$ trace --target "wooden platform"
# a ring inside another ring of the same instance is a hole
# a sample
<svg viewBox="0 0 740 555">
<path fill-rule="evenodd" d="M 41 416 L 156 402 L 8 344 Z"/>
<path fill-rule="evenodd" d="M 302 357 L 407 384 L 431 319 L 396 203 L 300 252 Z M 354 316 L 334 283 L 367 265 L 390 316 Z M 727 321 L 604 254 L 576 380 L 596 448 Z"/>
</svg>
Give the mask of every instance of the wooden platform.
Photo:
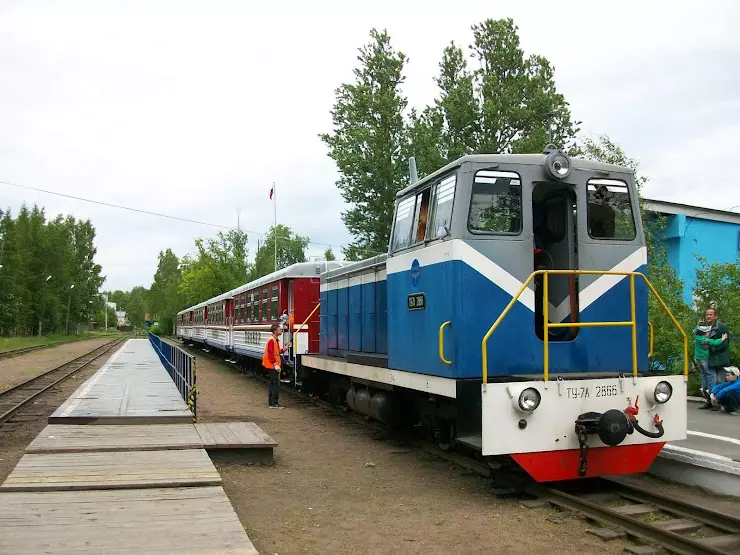
<svg viewBox="0 0 740 555">
<path fill-rule="evenodd" d="M 62 424 L 157 424 L 181 422 L 192 422 L 192 415 L 148 340 L 144 339 L 133 339 L 126 342 L 97 373 L 88 380 L 56 411 L 48 419 L 49 423 Z"/>
<path fill-rule="evenodd" d="M 201 423 L 195 424 L 195 429 L 201 438 L 204 447 L 213 460 L 236 462 L 272 464 L 273 460 L 273 449 L 278 445 L 273 439 L 254 423 L 248 422 L 228 422 L 226 423 Z"/>
<path fill-rule="evenodd" d="M 229 422 L 224 423 L 128 425 L 65 425 L 49 424 L 25 449 L 25 454 L 71 453 L 197 449 L 206 449 L 212 458 L 234 462 L 252 462 L 269 464 L 273 462 L 273 450 L 278 444 L 253 422 Z"/>
<path fill-rule="evenodd" d="M 4 555 L 73 554 L 131 553 L 165 555 L 214 554 L 257 555 L 257 551 L 249 539 L 221 487 L 202 487 L 111 491 L 8 493 L 0 494 L 0 553 Z"/>
<path fill-rule="evenodd" d="M 201 449 L 138 451 L 27 454 L 23 456 L 18 464 L 0 487 L 0 493 L 10 491 L 56 491 L 175 487 L 221 485 L 221 478 L 205 450 Z M 0 495 L 0 505 L 5 499 L 4 495 Z"/>
<path fill-rule="evenodd" d="M 168 450 L 173 449 L 202 449 L 204 444 L 192 423 L 188 424 L 117 425 L 48 425 L 25 449 L 26 454 L 43 453 L 76 453 L 87 452 Z"/>
</svg>

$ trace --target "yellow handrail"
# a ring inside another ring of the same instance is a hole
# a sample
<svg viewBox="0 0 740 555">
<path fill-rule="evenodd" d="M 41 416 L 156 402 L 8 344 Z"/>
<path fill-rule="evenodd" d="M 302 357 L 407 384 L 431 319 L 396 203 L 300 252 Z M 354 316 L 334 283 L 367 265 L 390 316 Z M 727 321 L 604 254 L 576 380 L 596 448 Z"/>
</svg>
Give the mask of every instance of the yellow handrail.
<svg viewBox="0 0 740 555">
<path fill-rule="evenodd" d="M 309 320 L 320 307 L 320 303 L 318 303 L 308 316 L 295 332 L 291 331 L 292 333 L 296 334 L 300 332 L 305 326 Z"/>
<path fill-rule="evenodd" d="M 684 364 L 684 376 L 688 376 L 688 339 L 685 333 L 660 296 L 644 274 L 636 272 L 599 271 L 593 270 L 539 270 L 531 273 L 519 290 L 486 333 L 482 341 L 482 373 L 483 383 L 487 383 L 487 341 L 514 305 L 536 275 L 543 275 L 543 344 L 544 348 L 543 367 L 544 380 L 549 381 L 549 329 L 554 328 L 595 327 L 631 327 L 632 343 L 632 370 L 633 376 L 637 376 L 637 354 L 635 290 L 634 278 L 639 277 L 644 281 L 683 338 Z M 614 275 L 630 277 L 630 300 L 631 320 L 614 322 L 591 322 L 549 323 L 549 274 L 558 275 Z M 648 321 L 650 329 L 650 356 L 652 352 L 653 343 L 652 326 Z"/>
<path fill-rule="evenodd" d="M 654 353 L 654 331 L 653 326 L 651 322 L 648 322 L 649 330 L 649 350 L 648 357 L 652 357 Z"/>
<path fill-rule="evenodd" d="M 290 330 L 292 334 L 293 340 L 293 351 L 294 357 L 292 358 L 297 358 L 298 353 L 296 351 L 297 345 L 295 345 L 295 340 L 297 340 L 297 335 L 305 326 L 309 320 L 320 307 L 320 303 L 318 303 L 308 316 L 296 331 Z"/>
<path fill-rule="evenodd" d="M 498 318 L 491 327 L 482 340 L 482 369 L 483 383 L 487 383 L 487 342 L 491 335 L 518 300 L 521 295 L 538 272 L 533 272 L 522 285 L 518 292 L 512 299 Z"/>
<path fill-rule="evenodd" d="M 439 357 L 442 363 L 447 365 L 451 365 L 452 361 L 445 359 L 444 354 L 444 328 L 452 323 L 450 321 L 446 321 L 440 326 L 439 331 Z"/>
</svg>

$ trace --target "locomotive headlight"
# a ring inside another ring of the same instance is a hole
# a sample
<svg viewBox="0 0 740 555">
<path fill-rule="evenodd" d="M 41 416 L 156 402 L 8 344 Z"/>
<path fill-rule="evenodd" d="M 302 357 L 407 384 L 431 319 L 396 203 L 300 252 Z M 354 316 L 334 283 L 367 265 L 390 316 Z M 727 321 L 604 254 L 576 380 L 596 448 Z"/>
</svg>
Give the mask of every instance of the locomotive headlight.
<svg viewBox="0 0 740 555">
<path fill-rule="evenodd" d="M 569 157 L 565 154 L 559 151 L 553 151 L 546 157 L 545 164 L 547 172 L 554 178 L 558 180 L 566 178 L 569 174 L 571 170 L 571 163 Z"/>
<path fill-rule="evenodd" d="M 533 412 L 539 406 L 541 399 L 540 393 L 534 388 L 527 388 L 520 393 L 518 400 L 519 407 L 522 411 L 529 412 Z"/>
<path fill-rule="evenodd" d="M 661 404 L 665 403 L 671 398 L 672 394 L 672 388 L 671 384 L 665 381 L 660 381 L 655 387 L 653 395 L 654 399 L 656 403 Z"/>
</svg>

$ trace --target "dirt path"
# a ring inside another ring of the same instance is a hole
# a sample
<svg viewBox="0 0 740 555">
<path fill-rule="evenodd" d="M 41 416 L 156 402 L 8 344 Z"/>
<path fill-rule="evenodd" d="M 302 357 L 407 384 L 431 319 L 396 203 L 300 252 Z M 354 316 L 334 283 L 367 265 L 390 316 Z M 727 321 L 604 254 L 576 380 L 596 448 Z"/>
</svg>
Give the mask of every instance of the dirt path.
<svg viewBox="0 0 740 555">
<path fill-rule="evenodd" d="M 0 390 L 6 389 L 76 358 L 114 339 L 115 338 L 99 338 L 77 342 L 39 350 L 26 354 L 8 358 L 0 359 Z"/>
<path fill-rule="evenodd" d="M 19 461 L 27 445 L 47 426 L 47 418 L 86 380 L 90 377 L 116 352 L 114 350 L 95 361 L 63 382 L 42 395 L 23 409 L 8 422 L 0 426 L 0 484 L 4 481 Z M 71 345 L 55 347 L 45 351 L 45 362 L 48 366 L 48 370 L 84 353 L 107 341 L 97 340 L 85 341 L 86 347 L 81 343 L 73 345 L 81 350 L 76 354 L 68 352 Z M 21 366 L 31 368 L 37 367 L 38 362 L 30 362 L 23 359 L 39 356 L 40 353 L 31 353 L 12 358 Z"/>
<path fill-rule="evenodd" d="M 261 553 L 297 554 L 474 553 L 621 553 L 628 544 L 619 540 L 607 543 L 586 534 L 586 522 L 551 508 L 527 509 L 514 500 L 496 499 L 484 481 L 449 463 L 415 449 L 376 439 L 370 429 L 288 394 L 280 393 L 284 410 L 267 410 L 266 385 L 237 372 L 234 368 L 202 356 L 198 357 L 199 421 L 255 421 L 278 442 L 275 467 L 260 467 L 218 464 L 225 489 L 245 529 Z"/>
</svg>

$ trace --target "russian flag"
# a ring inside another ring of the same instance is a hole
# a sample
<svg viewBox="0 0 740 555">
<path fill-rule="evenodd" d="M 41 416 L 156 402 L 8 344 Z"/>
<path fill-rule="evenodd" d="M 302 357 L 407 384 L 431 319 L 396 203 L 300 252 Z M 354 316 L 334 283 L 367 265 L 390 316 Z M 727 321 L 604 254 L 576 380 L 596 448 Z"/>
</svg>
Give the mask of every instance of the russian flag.
<svg viewBox="0 0 740 555">
<path fill-rule="evenodd" d="M 270 200 L 272 200 L 274 192 L 274 187 L 275 186 L 271 187 L 269 196 Z"/>
</svg>

